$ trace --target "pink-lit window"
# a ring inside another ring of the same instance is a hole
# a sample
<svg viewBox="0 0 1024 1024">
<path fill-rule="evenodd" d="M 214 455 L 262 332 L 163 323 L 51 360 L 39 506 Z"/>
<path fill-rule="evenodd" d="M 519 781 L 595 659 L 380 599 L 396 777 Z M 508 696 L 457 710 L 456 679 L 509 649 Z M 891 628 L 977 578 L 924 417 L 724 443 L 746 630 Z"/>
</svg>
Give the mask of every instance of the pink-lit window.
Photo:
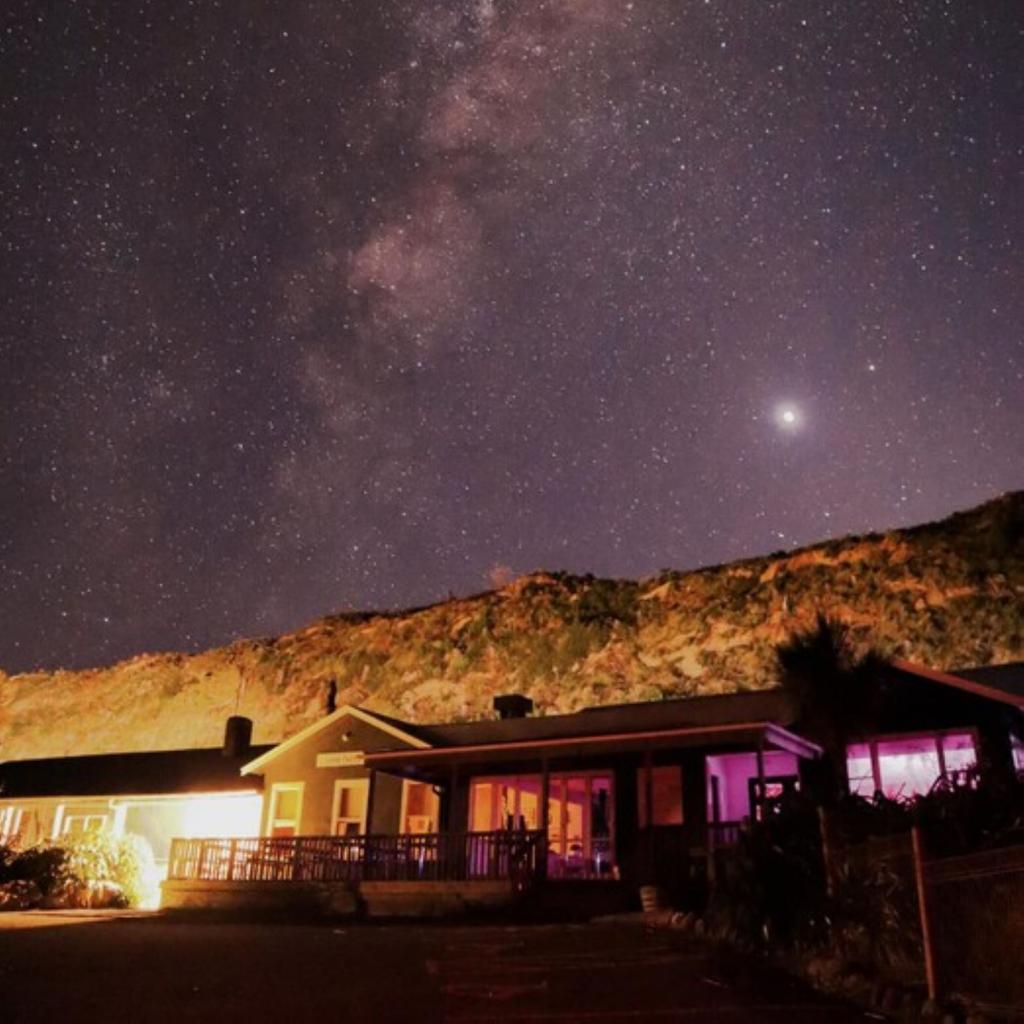
<svg viewBox="0 0 1024 1024">
<path fill-rule="evenodd" d="M 977 763 L 974 735 L 969 732 L 958 731 L 872 740 L 850 745 L 847 749 L 847 770 L 851 793 L 869 798 L 879 791 L 891 799 L 906 799 L 929 792 L 940 778 L 944 777 L 954 782 L 961 782 Z"/>
<path fill-rule="evenodd" d="M 850 791 L 855 795 L 871 798 L 880 785 L 875 781 L 871 747 L 870 743 L 862 743 L 847 746 L 847 769 Z"/>
<path fill-rule="evenodd" d="M 1024 774 L 1024 740 L 1015 734 L 1011 734 L 1011 744 L 1014 766 L 1017 773 Z"/>
</svg>

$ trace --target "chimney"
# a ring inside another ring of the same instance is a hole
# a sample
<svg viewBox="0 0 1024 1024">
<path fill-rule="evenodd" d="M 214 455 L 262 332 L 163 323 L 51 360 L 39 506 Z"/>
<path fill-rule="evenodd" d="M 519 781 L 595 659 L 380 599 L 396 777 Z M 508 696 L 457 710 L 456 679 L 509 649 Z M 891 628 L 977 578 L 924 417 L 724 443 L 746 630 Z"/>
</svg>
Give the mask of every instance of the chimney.
<svg viewBox="0 0 1024 1024">
<path fill-rule="evenodd" d="M 534 707 L 532 699 L 520 694 L 507 694 L 494 697 L 493 706 L 501 719 L 525 718 L 532 713 Z"/>
<path fill-rule="evenodd" d="M 251 719 L 241 716 L 235 715 L 228 718 L 226 723 L 222 753 L 226 757 L 239 759 L 247 755 L 251 742 L 253 724 Z"/>
</svg>

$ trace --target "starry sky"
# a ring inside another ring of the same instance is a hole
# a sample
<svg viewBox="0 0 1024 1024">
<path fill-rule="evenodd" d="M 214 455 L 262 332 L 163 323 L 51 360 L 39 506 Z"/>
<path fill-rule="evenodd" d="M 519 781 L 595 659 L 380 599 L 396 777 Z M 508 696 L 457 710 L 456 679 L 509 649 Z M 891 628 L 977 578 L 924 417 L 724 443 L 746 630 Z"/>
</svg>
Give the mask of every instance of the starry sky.
<svg viewBox="0 0 1024 1024">
<path fill-rule="evenodd" d="M 845 534 L 930 520 L 1024 485 L 1024 186 L 1024 17 L 1017 2 L 792 0 L 201 0 L 85 0 L 63 4 L 9 0 L 0 22 L 0 667 L 100 665 L 142 650 L 187 650 L 292 629 L 333 610 L 403 607 L 473 592 L 537 567 L 627 577 L 710 564 Z"/>
</svg>

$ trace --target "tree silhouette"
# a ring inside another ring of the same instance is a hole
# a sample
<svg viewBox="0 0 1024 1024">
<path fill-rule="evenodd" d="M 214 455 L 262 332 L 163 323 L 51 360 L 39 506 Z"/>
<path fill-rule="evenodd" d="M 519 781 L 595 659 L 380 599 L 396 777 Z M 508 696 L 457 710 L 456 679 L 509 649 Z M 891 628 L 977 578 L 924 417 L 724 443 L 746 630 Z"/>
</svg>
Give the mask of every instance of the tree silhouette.
<svg viewBox="0 0 1024 1024">
<path fill-rule="evenodd" d="M 824 753 L 819 772 L 820 798 L 831 803 L 848 792 L 846 769 L 846 748 L 850 741 L 871 730 L 877 719 L 883 697 L 885 660 L 873 649 L 859 654 L 845 623 L 819 613 L 813 628 L 795 633 L 788 641 L 779 645 L 776 650 L 781 683 L 795 707 L 800 728 L 822 746 Z"/>
</svg>

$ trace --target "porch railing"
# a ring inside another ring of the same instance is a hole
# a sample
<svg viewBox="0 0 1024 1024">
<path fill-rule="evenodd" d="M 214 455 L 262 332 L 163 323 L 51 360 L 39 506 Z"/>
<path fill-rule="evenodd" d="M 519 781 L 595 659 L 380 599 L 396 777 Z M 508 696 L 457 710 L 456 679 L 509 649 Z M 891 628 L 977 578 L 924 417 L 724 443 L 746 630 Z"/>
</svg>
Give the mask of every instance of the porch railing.
<svg viewBox="0 0 1024 1024">
<path fill-rule="evenodd" d="M 713 849 L 722 849 L 734 847 L 739 843 L 741 835 L 748 826 L 744 821 L 722 821 L 708 824 L 707 829 L 708 848 Z"/>
<path fill-rule="evenodd" d="M 546 841 L 541 831 L 500 831 L 492 832 L 242 838 L 177 838 L 172 840 L 168 868 L 168 880 L 273 882 L 290 881 L 416 881 L 509 880 L 517 887 L 524 887 L 541 876 L 546 864 Z"/>
</svg>

